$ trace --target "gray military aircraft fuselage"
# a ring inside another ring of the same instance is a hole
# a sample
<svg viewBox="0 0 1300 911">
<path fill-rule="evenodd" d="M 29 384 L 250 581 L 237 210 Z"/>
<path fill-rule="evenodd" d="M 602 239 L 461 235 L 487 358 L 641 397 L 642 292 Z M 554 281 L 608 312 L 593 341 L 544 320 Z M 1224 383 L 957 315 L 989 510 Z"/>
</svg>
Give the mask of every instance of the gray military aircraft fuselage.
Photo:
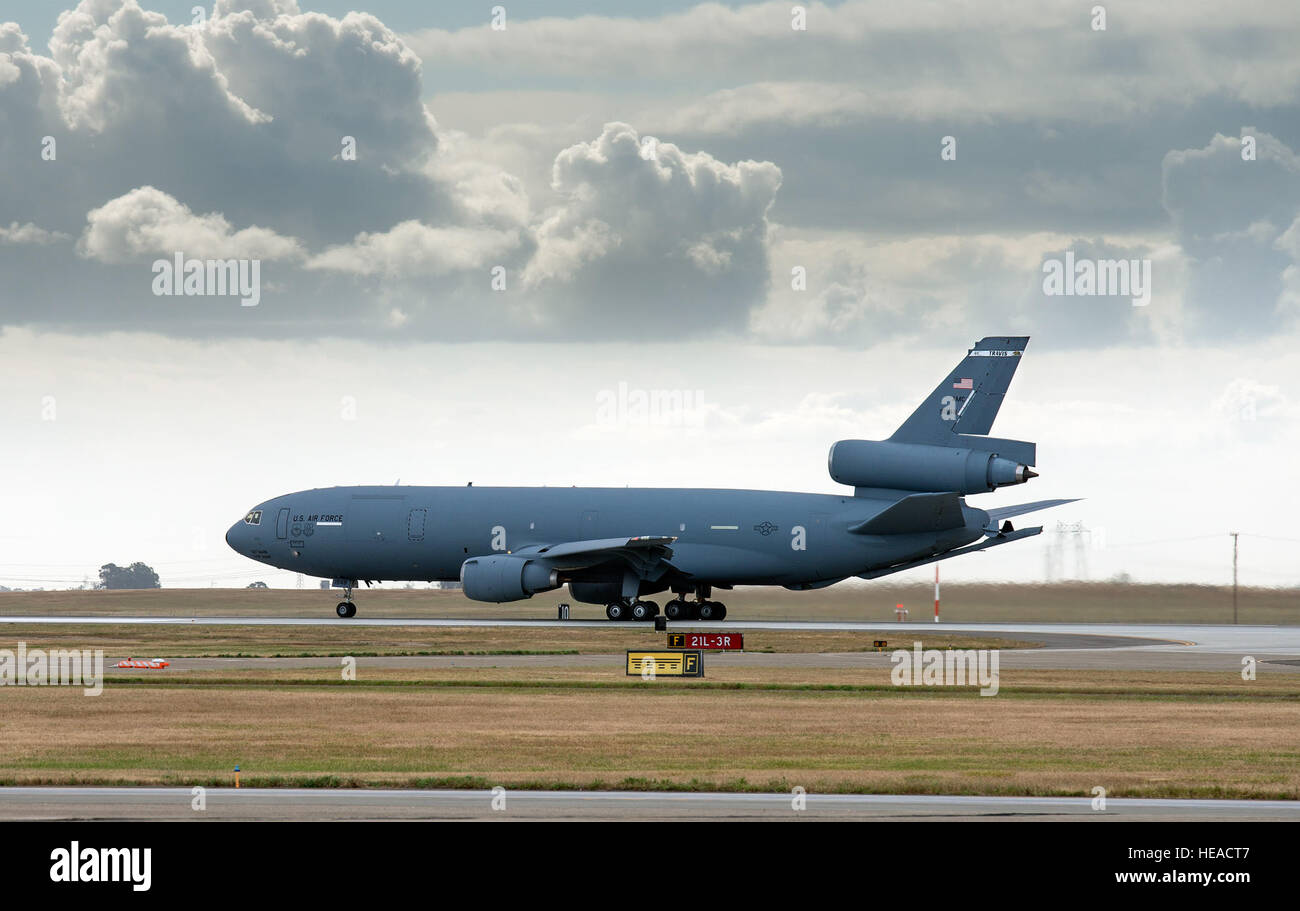
<svg viewBox="0 0 1300 911">
<path fill-rule="evenodd" d="M 828 465 L 833 479 L 853 487 L 853 493 L 819 494 L 733 489 L 367 486 L 314 489 L 278 496 L 255 507 L 227 532 L 227 542 L 239 553 L 276 567 L 330 579 L 348 593 L 336 610 L 343 618 L 356 614 L 350 593 L 359 580 L 460 581 L 468 598 L 489 602 L 517 601 L 567 584 L 576 601 L 604 604 L 610 619 L 651 619 L 660 609 L 646 595 L 674 592 L 664 611 L 669 618 L 723 619 L 727 609 L 711 593 L 738 585 L 778 585 L 797 590 L 825 587 L 853 576 L 872 578 L 1038 534 L 1042 527 L 1014 530 L 1009 517 L 1070 501 L 1054 500 L 986 510 L 967 505 L 963 497 L 1034 478 L 1035 444 L 986 437 L 1028 339 L 1020 336 L 982 339 L 888 441 L 844 440 L 832 446 Z"/>
</svg>

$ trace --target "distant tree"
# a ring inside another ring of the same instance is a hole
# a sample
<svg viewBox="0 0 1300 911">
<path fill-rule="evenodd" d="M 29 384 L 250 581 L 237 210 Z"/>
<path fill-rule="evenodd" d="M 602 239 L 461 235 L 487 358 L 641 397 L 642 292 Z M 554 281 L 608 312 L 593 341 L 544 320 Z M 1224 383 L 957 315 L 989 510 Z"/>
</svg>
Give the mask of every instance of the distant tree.
<svg viewBox="0 0 1300 911">
<path fill-rule="evenodd" d="M 161 588 L 158 574 L 146 564 L 138 561 L 125 568 L 112 563 L 103 565 L 99 570 L 100 582 L 96 588 L 111 590 Z"/>
<path fill-rule="evenodd" d="M 247 585 L 246 588 L 251 589 L 267 589 L 270 587 L 264 582 L 260 581 L 256 581 Z"/>
</svg>

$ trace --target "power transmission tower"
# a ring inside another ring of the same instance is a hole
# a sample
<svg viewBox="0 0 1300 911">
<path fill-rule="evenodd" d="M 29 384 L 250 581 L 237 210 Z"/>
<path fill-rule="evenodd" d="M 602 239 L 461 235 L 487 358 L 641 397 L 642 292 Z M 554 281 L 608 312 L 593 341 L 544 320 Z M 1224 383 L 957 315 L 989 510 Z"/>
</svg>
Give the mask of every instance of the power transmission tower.
<svg viewBox="0 0 1300 911">
<path fill-rule="evenodd" d="M 1069 523 L 1058 521 L 1050 535 L 1045 551 L 1045 573 L 1048 582 L 1055 581 L 1057 577 L 1065 577 L 1066 538 L 1069 537 L 1072 577 L 1083 580 L 1088 579 L 1087 550 L 1092 534 L 1081 521 Z"/>
</svg>

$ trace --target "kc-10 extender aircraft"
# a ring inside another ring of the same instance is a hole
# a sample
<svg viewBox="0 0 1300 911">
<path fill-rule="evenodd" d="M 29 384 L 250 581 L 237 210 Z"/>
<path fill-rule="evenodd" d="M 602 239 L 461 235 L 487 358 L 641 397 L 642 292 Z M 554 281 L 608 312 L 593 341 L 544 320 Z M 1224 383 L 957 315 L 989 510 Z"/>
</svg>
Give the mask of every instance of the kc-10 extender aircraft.
<svg viewBox="0 0 1300 911">
<path fill-rule="evenodd" d="M 831 479 L 854 488 L 852 494 L 815 494 L 758 490 L 546 487 L 534 488 L 371 486 L 315 489 L 279 496 L 256 506 L 230 528 L 225 539 L 236 552 L 272 566 L 328 579 L 347 591 L 336 612 L 342 618 L 356 615 L 351 589 L 363 580 L 457 581 L 471 600 L 497 603 L 520 600 L 567 584 L 574 600 L 605 605 L 610 620 L 651 620 L 660 610 L 646 595 L 672 591 L 663 613 L 670 619 L 722 620 L 726 606 L 710 599 L 713 591 L 740 585 L 780 585 L 796 591 L 823 588 L 853 576 L 870 579 L 1039 534 L 1042 526 L 1015 530 L 1008 518 L 1072 501 L 1048 500 L 984 510 L 967 505 L 963 498 L 1035 478 L 1036 444 L 987 436 L 1029 337 L 983 338 L 887 441 L 841 440 L 829 449 Z"/>
</svg>

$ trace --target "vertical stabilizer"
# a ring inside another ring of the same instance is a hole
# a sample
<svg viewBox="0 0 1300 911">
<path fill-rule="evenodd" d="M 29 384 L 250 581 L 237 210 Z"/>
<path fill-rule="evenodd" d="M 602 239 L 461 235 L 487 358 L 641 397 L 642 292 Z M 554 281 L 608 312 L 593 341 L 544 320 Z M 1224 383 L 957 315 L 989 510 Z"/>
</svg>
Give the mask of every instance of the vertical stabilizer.
<svg viewBox="0 0 1300 911">
<path fill-rule="evenodd" d="M 963 359 L 890 438 L 894 441 L 924 443 L 949 446 L 969 446 L 973 442 L 958 435 L 985 435 L 989 432 L 1030 337 L 984 337 L 972 347 Z"/>
</svg>

